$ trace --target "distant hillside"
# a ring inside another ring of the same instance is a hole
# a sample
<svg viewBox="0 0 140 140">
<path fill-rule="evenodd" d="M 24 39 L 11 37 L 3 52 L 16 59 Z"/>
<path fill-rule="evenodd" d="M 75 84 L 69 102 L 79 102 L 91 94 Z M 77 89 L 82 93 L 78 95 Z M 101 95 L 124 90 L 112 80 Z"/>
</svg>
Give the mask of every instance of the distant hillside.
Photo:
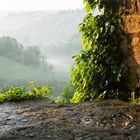
<svg viewBox="0 0 140 140">
<path fill-rule="evenodd" d="M 76 10 L 72 11 L 70 10 L 68 11 L 49 12 L 45 11 L 27 12 L 14 12 L 0 13 L 0 36 L 11 36 L 15 38 L 24 44 L 31 45 L 55 45 L 59 43 L 64 43 L 71 38 L 71 35 L 78 32 L 78 28 L 77 30 L 78 25 L 84 16 L 85 15 L 84 10 Z"/>
<path fill-rule="evenodd" d="M 50 73 L 44 72 L 40 69 L 34 68 L 33 68 L 26 66 L 20 64 L 7 58 L 3 57 L 0 56 L 0 79 L 16 80 L 42 80 L 42 81 L 45 80 L 47 81 L 49 77 Z"/>
<path fill-rule="evenodd" d="M 71 58 L 73 54 L 78 52 L 81 48 L 80 34 L 79 34 L 78 30 L 78 26 L 79 24 L 82 20 L 85 14 L 84 10 L 70 10 L 68 11 L 49 11 L 51 12 L 45 11 L 23 12 L 0 12 L 0 37 L 3 36 L 9 36 L 14 38 L 19 41 L 18 42 L 22 43 L 24 47 L 31 46 L 37 46 L 41 50 L 41 54 L 47 58 L 48 62 L 52 65 L 53 65 L 55 75 L 56 74 L 60 77 L 65 77 L 65 78 L 69 77 L 70 66 L 72 65 L 72 60 Z M 3 68 L 2 68 L 2 72 L 4 72 L 5 77 L 6 76 L 9 77 L 9 75 L 5 75 L 7 73 L 12 73 L 13 76 L 10 78 L 16 78 L 20 77 L 21 73 L 19 67 L 19 72 L 15 74 L 18 77 L 14 76 L 14 70 L 12 70 L 12 68 L 14 69 L 14 65 L 16 65 L 15 68 L 16 70 L 16 66 L 20 66 L 15 64 L 11 65 L 9 63 L 9 67 L 11 67 L 11 72 L 10 71 L 8 67 L 5 73 Z M 32 71 L 28 69 L 29 76 L 25 74 L 25 77 L 32 77 Z M 3 60 L 7 62 L 4 63 L 8 63 L 10 61 Z M 40 78 L 42 76 L 38 76 L 37 80 L 38 79 Z M 3 63 L 2 65 L 0 61 L 1 67 L 2 67 L 3 67 Z M 44 75 L 39 73 L 38 75 Z M 52 78 L 53 75 L 49 76 Z M 49 75 L 47 74 L 44 76 Z"/>
</svg>

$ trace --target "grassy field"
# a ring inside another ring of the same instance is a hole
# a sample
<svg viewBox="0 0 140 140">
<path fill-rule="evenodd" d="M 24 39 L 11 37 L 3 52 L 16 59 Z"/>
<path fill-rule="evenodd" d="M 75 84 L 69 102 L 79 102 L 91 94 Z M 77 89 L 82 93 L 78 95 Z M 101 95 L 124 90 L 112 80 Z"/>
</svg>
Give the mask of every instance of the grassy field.
<svg viewBox="0 0 140 140">
<path fill-rule="evenodd" d="M 62 76 L 65 76 L 61 73 L 63 72 L 57 73 L 55 73 L 51 71 L 44 71 L 40 68 L 32 68 L 21 64 L 4 57 L 0 56 L 0 89 L 7 86 L 8 85 L 14 84 L 15 85 L 24 86 L 30 81 L 35 81 L 42 85 L 44 85 L 46 84 L 52 87 L 53 87 L 53 93 L 52 98 L 56 99 L 55 98 L 63 91 L 63 85 L 64 87 L 67 83 L 67 78 Z"/>
<path fill-rule="evenodd" d="M 46 72 L 44 71 L 40 68 L 35 68 L 26 66 L 16 62 L 4 57 L 0 57 L 0 77 L 1 79 L 16 80 L 18 79 L 23 80 L 36 80 L 34 81 L 46 80 L 50 79 L 50 75 L 52 75 L 52 72 Z"/>
</svg>

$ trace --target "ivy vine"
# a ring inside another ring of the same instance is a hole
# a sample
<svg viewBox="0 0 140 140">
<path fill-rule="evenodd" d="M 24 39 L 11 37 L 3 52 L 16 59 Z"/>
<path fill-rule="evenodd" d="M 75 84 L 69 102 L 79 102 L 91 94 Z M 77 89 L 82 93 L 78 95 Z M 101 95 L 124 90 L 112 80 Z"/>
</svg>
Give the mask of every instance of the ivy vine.
<svg viewBox="0 0 140 140">
<path fill-rule="evenodd" d="M 119 94 L 122 88 L 122 80 L 125 73 L 125 59 L 122 51 L 120 45 L 122 40 L 121 33 L 121 11 L 119 7 L 119 1 L 114 0 L 109 2 L 108 4 L 108 0 L 84 0 L 85 8 L 87 13 L 85 17 L 79 26 L 79 30 L 82 35 L 82 48 L 81 52 L 73 57 L 75 63 L 71 70 L 72 80 L 73 83 L 76 87 L 76 91 L 72 99 L 72 102 L 79 102 L 94 99 L 100 99 L 119 98 Z M 94 16 L 93 13 L 97 11 L 98 8 L 100 14 Z"/>
</svg>

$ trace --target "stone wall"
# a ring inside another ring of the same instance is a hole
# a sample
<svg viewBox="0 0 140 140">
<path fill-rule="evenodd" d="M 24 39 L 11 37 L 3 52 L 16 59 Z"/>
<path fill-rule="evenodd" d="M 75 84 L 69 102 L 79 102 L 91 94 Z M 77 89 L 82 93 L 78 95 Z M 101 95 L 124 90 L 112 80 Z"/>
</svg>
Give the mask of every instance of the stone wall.
<svg viewBox="0 0 140 140">
<path fill-rule="evenodd" d="M 127 74 L 126 78 L 125 75 L 122 84 L 122 86 L 127 87 L 131 87 L 133 88 L 140 87 L 140 0 L 105 0 L 106 4 L 106 9 L 107 9 L 111 10 L 115 8 L 119 8 L 121 9 L 123 13 L 122 18 L 123 21 L 121 27 L 120 34 L 123 40 L 122 41 L 121 46 L 120 46 L 124 53 L 126 60 L 126 68 Z"/>
<path fill-rule="evenodd" d="M 122 46 L 121 46 L 125 51 L 127 58 L 127 65 L 130 76 L 130 84 L 134 86 L 132 87 L 139 87 L 140 85 L 140 0 L 124 0 L 122 5 L 121 6 L 124 12 L 123 17 L 122 15 L 123 21 L 122 28 L 125 34 L 123 38 L 124 38 L 123 43 L 122 41 Z"/>
</svg>

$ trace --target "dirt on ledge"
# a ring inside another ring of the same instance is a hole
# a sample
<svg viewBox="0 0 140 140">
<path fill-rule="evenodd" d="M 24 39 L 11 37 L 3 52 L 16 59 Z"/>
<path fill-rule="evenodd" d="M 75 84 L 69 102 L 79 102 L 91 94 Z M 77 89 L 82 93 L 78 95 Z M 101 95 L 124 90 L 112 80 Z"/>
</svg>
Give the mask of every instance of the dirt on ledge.
<svg viewBox="0 0 140 140">
<path fill-rule="evenodd" d="M 78 104 L 57 104 L 50 100 L 35 100 L 31 101 L 13 102 L 0 104 L 0 140 L 127 140 L 140 139 L 140 105 L 133 105 L 117 100 L 110 100 L 99 102 L 95 101 L 82 103 Z"/>
</svg>

